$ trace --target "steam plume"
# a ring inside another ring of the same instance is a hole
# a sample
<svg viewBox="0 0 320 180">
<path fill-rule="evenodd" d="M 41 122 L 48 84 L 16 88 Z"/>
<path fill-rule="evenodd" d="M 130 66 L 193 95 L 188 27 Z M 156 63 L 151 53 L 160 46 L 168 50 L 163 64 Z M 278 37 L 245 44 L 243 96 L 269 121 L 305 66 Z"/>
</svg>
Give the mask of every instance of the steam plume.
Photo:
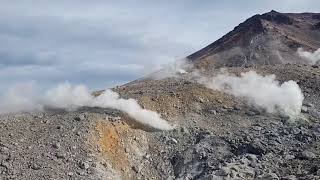
<svg viewBox="0 0 320 180">
<path fill-rule="evenodd" d="M 291 117 L 295 116 L 299 114 L 301 110 L 302 102 L 304 98 L 300 88 L 296 82 L 292 81 L 288 81 L 281 84 L 275 80 L 275 75 L 262 76 L 253 71 L 251 71 L 246 73 L 242 73 L 240 78 L 236 76 L 225 73 L 211 78 L 203 78 L 199 81 L 203 84 L 212 89 L 223 91 L 238 97 L 243 97 L 247 99 L 249 103 L 265 109 L 267 112 L 272 113 L 279 112 L 287 115 Z"/>
<path fill-rule="evenodd" d="M 316 64 L 320 59 L 320 48 L 312 53 L 312 52 L 305 51 L 301 48 L 299 48 L 298 51 L 299 56 L 300 56 L 305 59 L 309 61 L 312 64 Z"/>
<path fill-rule="evenodd" d="M 41 104 L 39 101 L 38 93 L 33 83 L 22 83 L 24 84 L 19 84 L 12 87 L 7 91 L 4 93 L 2 97 L 0 97 L 0 113 L 4 113 L 17 112 L 24 111 L 41 110 L 43 106 Z"/>
<path fill-rule="evenodd" d="M 288 81 L 281 84 L 275 79 L 275 75 L 270 75 L 264 76 L 260 75 L 253 71 L 242 73 L 240 77 L 223 72 L 211 77 L 206 76 L 201 73 L 197 70 L 193 70 L 189 75 L 199 83 L 204 85 L 209 88 L 216 90 L 222 91 L 226 93 L 231 94 L 237 97 L 242 97 L 246 99 L 249 103 L 260 108 L 264 109 L 270 113 L 279 113 L 287 115 L 291 117 L 297 116 L 301 112 L 302 103 L 304 98 L 301 90 L 297 83 L 293 81 Z M 183 69 L 188 66 L 188 71 L 185 70 L 186 74 L 190 70 L 192 65 L 185 61 L 174 64 L 176 69 Z M 170 76 L 170 72 L 166 75 Z"/>
<path fill-rule="evenodd" d="M 179 59 L 171 63 L 167 64 L 162 66 L 157 72 L 151 74 L 150 77 L 156 79 L 162 79 L 170 77 L 176 77 L 182 74 L 186 74 L 189 69 L 193 67 L 192 66 L 190 63 L 188 63 L 186 59 Z"/>
<path fill-rule="evenodd" d="M 167 121 L 161 118 L 159 114 L 153 111 L 148 110 L 144 109 L 138 104 L 136 100 L 132 99 L 124 99 L 120 98 L 118 94 L 110 90 L 107 90 L 97 97 L 92 96 L 88 89 L 84 86 L 81 85 L 77 86 L 72 86 L 67 83 L 57 86 L 57 87 L 47 91 L 43 96 L 38 95 L 34 96 L 29 96 L 33 91 L 32 85 L 28 88 L 31 90 L 27 92 L 28 94 L 22 93 L 23 87 L 11 89 L 5 96 L 7 101 L 2 101 L 0 105 L 2 113 L 7 112 L 15 112 L 37 110 L 43 110 L 43 106 L 48 106 L 52 107 L 70 109 L 75 109 L 82 106 L 94 107 L 111 108 L 119 110 L 124 112 L 139 122 L 157 129 L 164 130 L 169 130 L 173 128 Z"/>
</svg>

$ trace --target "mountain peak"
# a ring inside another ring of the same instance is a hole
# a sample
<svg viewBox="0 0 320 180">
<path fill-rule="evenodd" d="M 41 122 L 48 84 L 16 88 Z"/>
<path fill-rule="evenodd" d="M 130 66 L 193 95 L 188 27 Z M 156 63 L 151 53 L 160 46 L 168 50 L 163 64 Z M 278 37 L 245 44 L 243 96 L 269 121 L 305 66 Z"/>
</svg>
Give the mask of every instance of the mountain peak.
<svg viewBox="0 0 320 180">
<path fill-rule="evenodd" d="M 272 10 L 271 11 L 263 14 L 258 14 L 251 17 L 237 26 L 230 32 L 206 47 L 187 57 L 196 64 L 200 66 L 204 63 L 205 65 L 210 67 L 255 65 L 264 64 L 302 63 L 305 61 L 297 55 L 297 49 L 301 47 L 307 50 L 315 50 L 320 48 L 320 13 L 302 13 L 298 14 L 292 13 L 282 13 Z"/>
<path fill-rule="evenodd" d="M 276 11 L 273 10 L 269 12 L 261 15 L 261 19 L 277 23 L 282 24 L 286 24 L 290 25 L 293 24 L 293 19 L 288 16 L 285 14 L 280 13 Z"/>
</svg>

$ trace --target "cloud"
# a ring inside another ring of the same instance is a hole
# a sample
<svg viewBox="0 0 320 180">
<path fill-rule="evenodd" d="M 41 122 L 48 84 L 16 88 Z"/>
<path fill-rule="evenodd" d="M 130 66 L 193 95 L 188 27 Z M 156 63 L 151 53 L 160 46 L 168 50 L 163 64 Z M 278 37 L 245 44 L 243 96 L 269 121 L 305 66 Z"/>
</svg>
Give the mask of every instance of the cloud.
<svg viewBox="0 0 320 180">
<path fill-rule="evenodd" d="M 0 13 L 0 40 L 4 45 L 0 47 L 0 91 L 10 85 L 6 79 L 18 83 L 27 80 L 37 81 L 41 86 L 50 86 L 49 82 L 55 84 L 62 81 L 69 80 L 73 83 L 81 82 L 93 88 L 98 89 L 136 79 L 155 70 L 165 64 L 172 62 L 176 59 L 183 58 L 217 39 L 229 31 L 242 21 L 256 13 L 262 13 L 274 9 L 282 11 L 319 11 L 318 1 L 311 0 L 307 1 L 295 1 L 295 3 L 280 3 L 275 1 L 242 3 L 235 1 L 218 2 L 205 0 L 200 3 L 195 1 L 188 0 L 184 1 L 144 1 L 136 2 L 127 0 L 113 1 L 89 1 L 80 0 L 76 2 L 68 0 L 64 1 L 35 0 L 31 2 L 12 0 L 1 0 Z M 133 69 L 123 68 L 126 64 L 133 65 Z M 10 72 L 10 76 L 1 72 Z M 27 73 L 22 69 L 29 69 Z M 97 71 L 92 67 L 98 67 Z"/>
</svg>

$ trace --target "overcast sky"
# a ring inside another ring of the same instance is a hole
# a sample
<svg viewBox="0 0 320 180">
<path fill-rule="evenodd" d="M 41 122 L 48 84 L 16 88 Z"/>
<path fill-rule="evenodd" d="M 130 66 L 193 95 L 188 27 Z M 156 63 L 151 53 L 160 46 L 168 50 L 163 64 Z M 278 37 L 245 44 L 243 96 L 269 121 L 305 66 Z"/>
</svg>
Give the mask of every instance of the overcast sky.
<svg viewBox="0 0 320 180">
<path fill-rule="evenodd" d="M 282 12 L 320 12 L 320 0 L 230 0 L 223 1 L 213 0 L 142 0 L 138 1 L 132 0 L 99 1 L 91 0 L 38 0 L 0 0 L 0 92 L 16 84 L 27 82 L 33 82 L 42 87 L 47 87 L 67 81 L 73 84 L 84 84 L 93 89 L 99 89 L 127 82 L 140 77 L 178 58 L 182 58 L 214 41 L 231 30 L 237 25 L 254 14 L 267 12 L 273 9 Z"/>
</svg>

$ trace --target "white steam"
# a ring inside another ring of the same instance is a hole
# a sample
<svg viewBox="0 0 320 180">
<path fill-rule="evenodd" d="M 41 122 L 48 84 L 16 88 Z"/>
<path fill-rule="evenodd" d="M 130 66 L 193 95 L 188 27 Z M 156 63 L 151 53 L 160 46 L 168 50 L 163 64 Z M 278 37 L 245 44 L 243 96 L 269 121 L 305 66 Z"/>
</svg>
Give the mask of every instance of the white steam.
<svg viewBox="0 0 320 180">
<path fill-rule="evenodd" d="M 154 79 L 162 79 L 170 77 L 176 77 L 182 74 L 186 74 L 187 72 L 192 66 L 190 63 L 188 63 L 186 59 L 178 59 L 172 63 L 163 65 L 157 72 L 153 73 L 150 75 L 148 76 Z"/>
<path fill-rule="evenodd" d="M 231 94 L 237 97 L 241 97 L 246 99 L 249 103 L 257 107 L 265 109 L 268 113 L 279 113 L 294 117 L 300 114 L 301 109 L 303 100 L 304 99 L 303 94 L 298 84 L 294 81 L 288 81 L 281 84 L 276 79 L 275 75 L 270 75 L 264 76 L 260 75 L 253 71 L 242 73 L 240 77 L 223 72 L 211 77 L 204 75 L 198 70 L 192 70 L 192 65 L 185 60 L 179 60 L 178 62 L 171 66 L 171 70 L 164 70 L 161 72 L 171 72 L 169 73 L 163 73 L 168 77 L 176 76 L 178 75 L 176 70 L 182 69 L 186 73 L 193 79 L 199 83 L 204 85 L 209 88 L 216 90 L 222 91 L 226 93 Z"/>
<path fill-rule="evenodd" d="M 281 84 L 275 79 L 275 75 L 262 76 L 253 71 L 251 71 L 246 73 L 242 73 L 240 77 L 228 74 L 221 74 L 211 78 L 202 78 L 199 82 L 212 89 L 219 90 L 233 95 L 239 97 L 243 97 L 248 100 L 248 102 L 259 107 L 264 108 L 267 112 L 272 113 L 279 112 L 287 115 L 291 117 L 298 115 L 300 113 L 302 104 L 304 98 L 301 90 L 296 82 L 292 81 L 288 81 Z"/>
<path fill-rule="evenodd" d="M 297 52 L 298 52 L 299 56 L 307 60 L 312 64 L 316 64 L 320 59 L 320 48 L 312 53 L 312 52 L 305 51 L 301 48 L 299 48 Z"/>
<path fill-rule="evenodd" d="M 23 83 L 25 84 L 20 84 L 12 87 L 5 93 L 4 93 L 0 99 L 0 113 L 18 112 L 23 111 L 41 110 L 43 107 L 39 100 L 38 93 L 36 89 L 34 88 L 34 84 L 32 83 Z"/>
<path fill-rule="evenodd" d="M 37 94 L 33 95 L 34 93 L 32 86 L 27 87 L 28 91 L 25 91 L 25 87 L 14 88 L 8 91 L 5 95 L 0 104 L 0 112 L 4 113 L 13 112 L 27 111 L 38 110 L 43 110 L 44 107 L 47 106 L 58 108 L 73 109 L 84 106 L 91 107 L 113 108 L 124 112 L 137 121 L 141 123 L 157 129 L 164 130 L 169 130 L 173 128 L 167 121 L 161 118 L 159 114 L 153 111 L 148 110 L 144 109 L 138 104 L 136 100 L 132 99 L 123 99 L 119 97 L 119 95 L 111 90 L 107 90 L 103 92 L 100 96 L 94 97 L 85 86 L 80 85 L 78 86 L 72 86 L 67 83 L 57 86 L 57 87 L 47 91 L 44 95 Z"/>
</svg>

